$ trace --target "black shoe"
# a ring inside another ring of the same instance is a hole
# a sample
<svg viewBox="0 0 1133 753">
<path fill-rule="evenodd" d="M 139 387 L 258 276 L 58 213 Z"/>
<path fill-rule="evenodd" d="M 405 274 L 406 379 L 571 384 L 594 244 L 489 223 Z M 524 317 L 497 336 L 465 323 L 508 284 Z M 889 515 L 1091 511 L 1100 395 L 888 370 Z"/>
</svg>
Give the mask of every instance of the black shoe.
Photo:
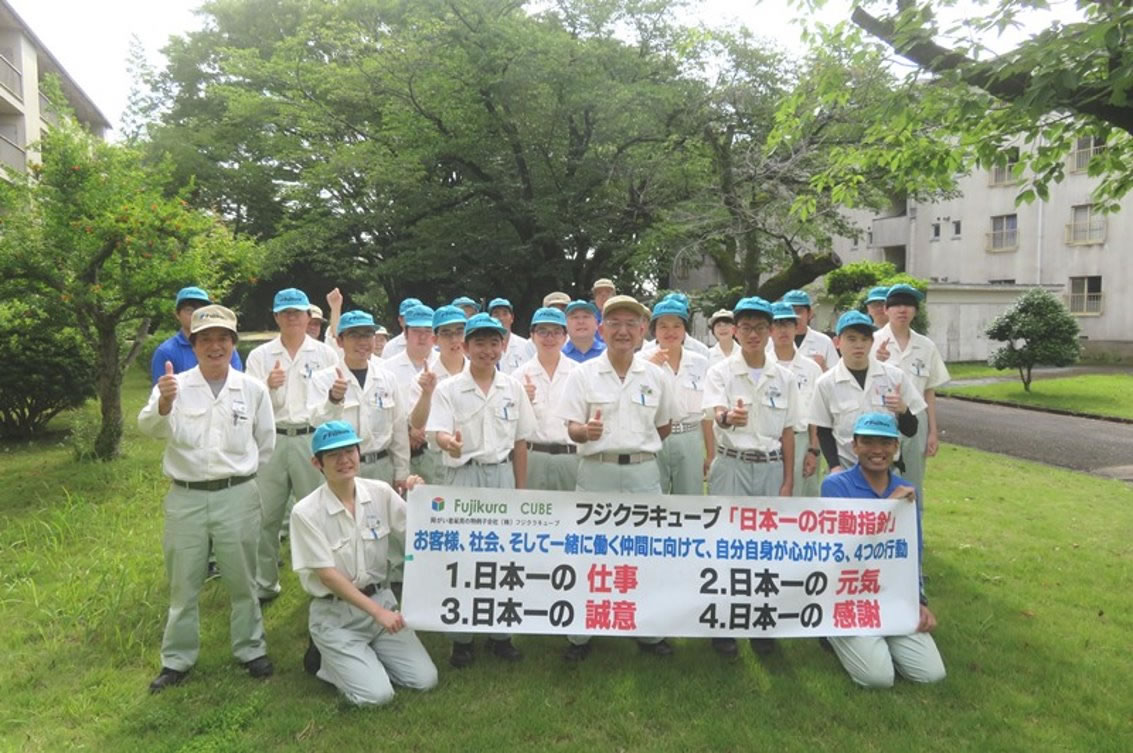
<svg viewBox="0 0 1133 753">
<path fill-rule="evenodd" d="M 316 675 L 321 667 L 321 654 L 311 638 L 309 638 L 309 644 L 303 658 L 303 665 L 306 672 L 311 675 Z"/>
<path fill-rule="evenodd" d="M 719 655 L 728 658 L 735 658 L 738 654 L 738 648 L 737 641 L 733 638 L 711 638 L 712 646 Z"/>
<path fill-rule="evenodd" d="M 216 579 L 221 575 L 217 564 L 215 561 L 210 561 L 207 566 L 206 581 Z"/>
<path fill-rule="evenodd" d="M 167 667 L 163 667 L 158 676 L 149 684 L 149 691 L 152 693 L 158 693 L 166 688 L 180 684 L 186 678 L 188 671 L 179 671 Z"/>
<path fill-rule="evenodd" d="M 661 641 L 654 643 L 650 643 L 638 642 L 639 649 L 644 653 L 665 657 L 673 654 L 674 650 L 670 644 L 668 644 L 666 640 L 662 639 Z"/>
<path fill-rule="evenodd" d="M 470 642 L 466 643 L 453 643 L 453 646 L 449 661 L 450 665 L 458 669 L 466 667 L 473 663 L 475 656 L 474 642 Z"/>
<path fill-rule="evenodd" d="M 274 672 L 273 665 L 266 655 L 265 655 L 244 663 L 244 665 L 251 677 L 259 679 L 265 678 L 271 676 Z"/>
<path fill-rule="evenodd" d="M 523 658 L 523 654 L 513 645 L 510 639 L 497 640 L 488 638 L 488 646 L 493 654 L 497 657 L 508 661 L 515 662 L 519 661 Z"/>
<path fill-rule="evenodd" d="M 774 639 L 762 638 L 751 638 L 750 641 L 753 652 L 759 656 L 769 656 L 777 652 L 777 645 Z"/>
<path fill-rule="evenodd" d="M 582 644 L 569 644 L 563 655 L 564 659 L 569 662 L 580 662 L 586 659 L 589 655 L 591 651 L 591 644 L 589 642 Z"/>
</svg>

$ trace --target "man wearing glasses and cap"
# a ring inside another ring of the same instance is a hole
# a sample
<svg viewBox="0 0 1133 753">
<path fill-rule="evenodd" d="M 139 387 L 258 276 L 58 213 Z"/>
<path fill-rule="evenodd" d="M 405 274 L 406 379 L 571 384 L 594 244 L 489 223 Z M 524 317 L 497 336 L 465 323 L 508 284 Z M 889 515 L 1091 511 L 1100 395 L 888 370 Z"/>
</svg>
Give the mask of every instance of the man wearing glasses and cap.
<svg viewBox="0 0 1133 753">
<path fill-rule="evenodd" d="M 886 313 L 886 300 L 889 288 L 886 286 L 877 286 L 870 289 L 865 300 L 866 309 L 874 324 L 879 329 L 885 327 L 888 323 L 888 317 Z"/>
<path fill-rule="evenodd" d="M 415 298 L 406 298 L 400 302 L 397 319 L 400 330 L 398 334 L 388 340 L 385 346 L 382 357 L 387 360 L 391 359 L 406 349 L 406 340 L 405 336 L 406 326 L 406 315 L 409 310 L 415 306 L 419 306 L 423 305 L 419 299 Z"/>
<path fill-rule="evenodd" d="M 261 510 L 260 497 L 255 479 L 272 457 L 276 439 L 270 398 L 264 384 L 230 367 L 238 335 L 236 317 L 229 309 L 213 304 L 193 311 L 189 338 L 199 365 L 176 375 L 171 361 L 165 361 L 162 374 L 137 419 L 143 435 L 167 440 L 163 460 L 163 471 L 173 482 L 164 500 L 164 555 L 170 590 L 170 605 L 162 643 L 162 671 L 149 687 L 153 693 L 182 682 L 200 655 L 198 599 L 205 578 L 210 539 L 219 564 L 220 576 L 231 599 L 230 635 L 233 654 L 256 679 L 271 675 L 274 669 L 267 655 L 262 616 L 253 581 Z"/>
<path fill-rule="evenodd" d="M 310 464 L 309 435 L 314 432 L 308 400 L 309 382 L 316 372 L 336 366 L 340 360 L 332 347 L 307 335 L 310 302 L 304 291 L 291 288 L 278 291 L 273 301 L 274 318 L 281 333 L 276 338 L 254 349 L 249 355 L 248 374 L 264 382 L 268 388 L 275 417 L 276 449 L 259 478 L 263 509 L 256 575 L 256 586 L 261 603 L 272 600 L 280 594 L 279 571 L 279 539 L 290 495 L 298 500 L 310 493 L 319 483 L 318 473 Z"/>
<path fill-rule="evenodd" d="M 180 329 L 177 333 L 160 344 L 155 351 L 151 360 L 151 370 L 152 384 L 156 384 L 165 371 L 165 365 L 167 361 L 171 363 L 175 374 L 186 371 L 197 365 L 197 360 L 189 340 L 192 312 L 211 303 L 207 292 L 198 287 L 184 287 L 178 293 L 175 300 L 175 315 L 180 325 Z M 238 372 L 243 370 L 242 362 L 237 351 L 233 349 L 230 363 Z"/>
<path fill-rule="evenodd" d="M 404 561 L 406 529 L 406 503 L 386 482 L 360 477 L 361 441 L 350 424 L 338 420 L 320 424 L 311 441 L 312 463 L 322 472 L 326 482 L 296 504 L 291 514 L 291 537 L 292 565 L 304 590 L 311 596 L 308 619 L 310 642 L 304 661 L 305 670 L 337 688 L 352 705 L 382 705 L 394 699 L 394 684 L 424 691 L 437 685 L 437 669 L 412 629 L 406 626 L 389 583 L 390 571 Z M 417 477 L 408 478 L 410 487 L 421 480 Z"/>
</svg>

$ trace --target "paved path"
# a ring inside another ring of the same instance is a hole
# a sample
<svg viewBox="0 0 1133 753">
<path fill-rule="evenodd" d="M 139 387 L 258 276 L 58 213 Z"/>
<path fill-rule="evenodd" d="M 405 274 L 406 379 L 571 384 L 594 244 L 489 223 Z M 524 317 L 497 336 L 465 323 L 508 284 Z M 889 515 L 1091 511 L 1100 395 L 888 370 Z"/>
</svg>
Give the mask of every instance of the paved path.
<svg viewBox="0 0 1133 753">
<path fill-rule="evenodd" d="M 938 397 L 937 409 L 942 441 L 953 443 L 1095 474 L 1133 481 L 1133 425 L 1049 414 L 1040 412 Z"/>
</svg>

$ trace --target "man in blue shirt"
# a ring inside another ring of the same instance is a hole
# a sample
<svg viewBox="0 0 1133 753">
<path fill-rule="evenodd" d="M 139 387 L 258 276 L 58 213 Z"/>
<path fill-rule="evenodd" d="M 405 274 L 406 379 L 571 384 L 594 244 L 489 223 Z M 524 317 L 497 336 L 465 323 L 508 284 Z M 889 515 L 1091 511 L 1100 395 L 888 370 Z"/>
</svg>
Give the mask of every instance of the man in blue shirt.
<svg viewBox="0 0 1133 753">
<path fill-rule="evenodd" d="M 860 685 L 871 688 L 888 688 L 894 684 L 895 670 L 913 682 L 930 683 L 943 680 L 946 674 L 942 659 L 930 633 L 936 626 L 936 618 L 929 609 L 922 588 L 920 599 L 920 618 L 916 633 L 900 636 L 857 636 L 829 638 L 829 644 L 853 680 Z M 858 462 L 848 470 L 830 475 L 822 482 L 822 497 L 861 499 L 903 499 L 915 504 L 916 493 L 913 485 L 893 473 L 890 468 L 899 447 L 899 436 L 896 419 L 889 413 L 867 412 L 858 417 L 854 425 L 853 446 Z M 922 539 L 918 517 L 918 546 Z"/>
<path fill-rule="evenodd" d="M 577 362 L 585 362 L 600 355 L 607 347 L 598 337 L 598 319 L 599 313 L 597 307 L 589 301 L 575 300 L 566 306 L 568 342 L 562 348 L 563 354 Z"/>
<path fill-rule="evenodd" d="M 152 384 L 156 384 L 158 380 L 165 372 L 166 361 L 172 363 L 174 374 L 186 371 L 196 366 L 198 362 L 188 338 L 190 324 L 193 312 L 211 303 L 208 294 L 200 287 L 186 287 L 178 292 L 175 302 L 175 313 L 181 328 L 177 333 L 159 345 L 151 360 L 151 372 Z M 238 371 L 243 371 L 243 367 L 239 354 L 233 349 L 230 365 Z"/>
</svg>

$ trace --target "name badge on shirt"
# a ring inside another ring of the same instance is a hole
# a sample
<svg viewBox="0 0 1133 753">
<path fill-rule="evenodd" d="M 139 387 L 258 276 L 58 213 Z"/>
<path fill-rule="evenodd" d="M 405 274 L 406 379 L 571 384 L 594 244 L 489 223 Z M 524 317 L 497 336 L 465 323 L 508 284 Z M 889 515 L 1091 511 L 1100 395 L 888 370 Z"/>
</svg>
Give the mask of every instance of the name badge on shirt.
<svg viewBox="0 0 1133 753">
<path fill-rule="evenodd" d="M 885 407 L 885 397 L 893 392 L 892 388 L 886 382 L 881 384 L 876 384 L 873 389 L 873 396 L 874 394 L 873 404 L 881 407 Z"/>
<path fill-rule="evenodd" d="M 380 520 L 377 515 L 371 514 L 366 516 L 365 523 L 366 530 L 363 533 L 363 539 L 376 540 L 379 538 L 378 534 L 378 530 L 380 526 Z"/>
<path fill-rule="evenodd" d="M 304 365 L 304 370 L 303 379 L 309 380 L 316 369 L 317 365 L 307 360 Z"/>
<path fill-rule="evenodd" d="M 766 392 L 769 406 L 773 408 L 784 407 L 784 402 L 782 394 L 776 385 L 771 385 Z"/>
<path fill-rule="evenodd" d="M 377 408 L 382 409 L 393 406 L 391 396 L 388 392 L 380 391 L 375 393 L 375 404 Z"/>
<path fill-rule="evenodd" d="M 505 420 L 509 420 L 517 416 L 516 402 L 510 398 L 506 398 L 501 407 L 498 415 Z"/>
<path fill-rule="evenodd" d="M 241 400 L 234 400 L 232 404 L 232 418 L 233 426 L 238 426 L 240 423 L 248 420 L 247 409 L 246 404 Z"/>
<path fill-rule="evenodd" d="M 919 377 L 923 376 L 923 372 L 926 370 L 927 366 L 924 361 L 920 358 L 916 358 L 913 362 L 913 368 L 916 376 Z"/>
</svg>

